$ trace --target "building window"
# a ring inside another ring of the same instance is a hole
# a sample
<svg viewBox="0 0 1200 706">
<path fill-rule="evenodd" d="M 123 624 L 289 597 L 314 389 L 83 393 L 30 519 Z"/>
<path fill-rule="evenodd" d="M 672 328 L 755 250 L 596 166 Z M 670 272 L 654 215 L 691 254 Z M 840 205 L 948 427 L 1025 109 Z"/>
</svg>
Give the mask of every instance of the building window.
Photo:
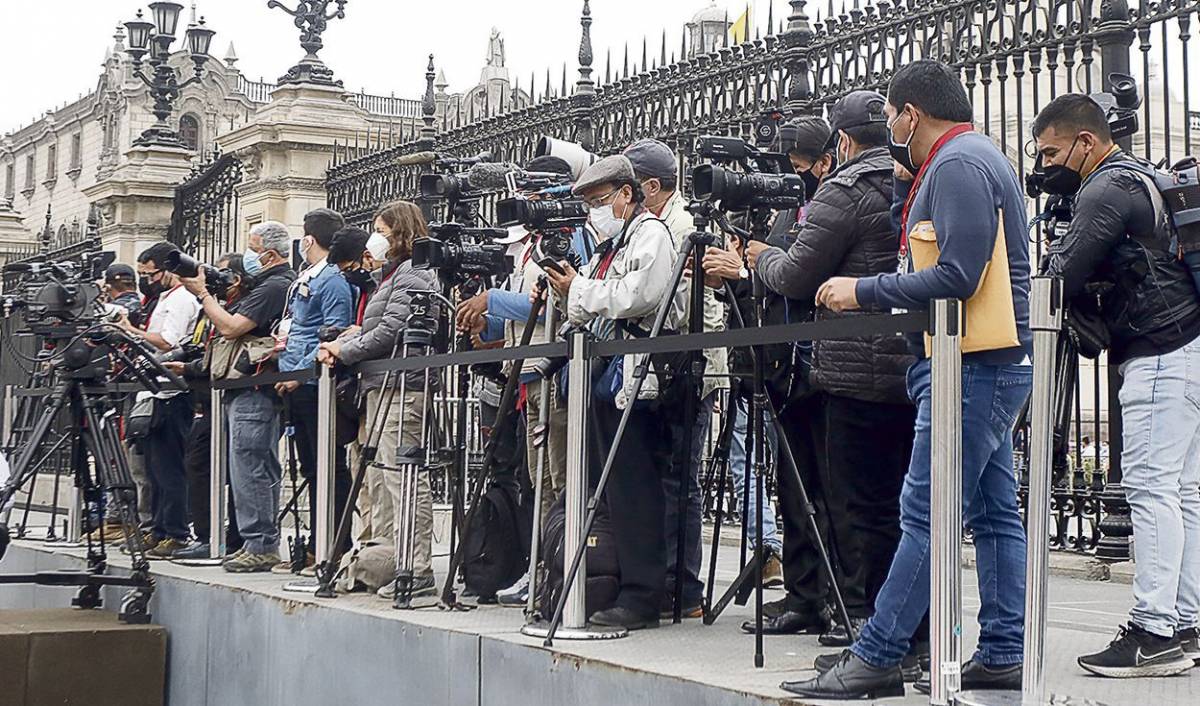
<svg viewBox="0 0 1200 706">
<path fill-rule="evenodd" d="M 26 157 L 25 185 L 24 186 L 25 190 L 32 191 L 35 187 L 35 156 L 31 154 Z"/>
<path fill-rule="evenodd" d="M 15 165 L 10 163 L 5 166 L 5 198 L 11 201 L 14 197 L 15 193 Z"/>
<path fill-rule="evenodd" d="M 199 148 L 200 127 L 198 119 L 193 114 L 185 114 L 180 119 L 180 126 L 179 131 L 180 137 L 189 150 L 197 151 Z"/>
<path fill-rule="evenodd" d="M 57 145 L 50 145 L 48 148 L 47 161 L 46 180 L 51 181 L 55 180 L 57 176 Z"/>
<path fill-rule="evenodd" d="M 81 133 L 77 133 L 72 136 L 71 143 L 71 154 L 70 169 L 75 170 L 81 169 L 82 164 L 82 137 Z"/>
</svg>

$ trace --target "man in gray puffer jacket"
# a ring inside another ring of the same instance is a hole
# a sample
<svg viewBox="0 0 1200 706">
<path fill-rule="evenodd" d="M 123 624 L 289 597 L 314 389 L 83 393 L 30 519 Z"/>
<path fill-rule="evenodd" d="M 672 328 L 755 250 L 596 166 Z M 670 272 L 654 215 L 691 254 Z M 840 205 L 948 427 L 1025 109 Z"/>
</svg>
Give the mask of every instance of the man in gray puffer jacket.
<svg viewBox="0 0 1200 706">
<path fill-rule="evenodd" d="M 844 595 L 850 616 L 865 621 L 872 611 L 876 595 L 885 578 L 900 537 L 899 498 L 912 447 L 915 410 L 905 395 L 905 373 L 912 362 L 902 337 L 892 335 L 814 343 L 812 384 L 826 393 L 827 468 L 835 549 L 842 575 Z M 865 277 L 897 269 L 898 236 L 891 219 L 894 165 L 886 147 L 888 136 L 883 109 L 885 98 L 876 92 L 856 91 L 839 100 L 830 111 L 831 141 L 837 140 L 838 169 L 824 179 L 808 205 L 792 246 L 786 251 L 757 242 L 748 243 L 748 261 L 759 273 L 767 288 L 789 298 L 812 301 L 821 283 L 833 276 Z M 832 647 L 851 644 L 840 624 L 822 637 L 822 643 Z M 817 319 L 846 316 L 818 308 Z"/>
<path fill-rule="evenodd" d="M 403 338 L 414 293 L 439 291 L 436 276 L 432 271 L 416 270 L 407 255 L 384 262 L 365 249 L 366 232 L 349 228 L 335 236 L 330 255 L 348 281 L 360 291 L 376 286 L 361 311 L 361 322 L 333 342 L 322 344 L 318 360 L 329 365 L 335 360 L 346 365 L 354 365 L 363 361 L 390 358 L 403 352 Z M 423 412 L 433 399 L 426 397 L 426 371 L 409 371 L 405 376 L 403 404 L 398 386 L 389 408 L 381 418 L 382 426 L 375 463 L 367 467 L 366 486 L 371 499 L 370 522 L 372 538 L 384 542 L 396 542 L 395 531 L 400 513 L 401 475 L 398 471 L 398 446 L 420 447 Z M 433 592 L 434 584 L 431 559 L 433 518 L 431 492 L 428 473 L 423 470 L 417 474 L 417 499 L 413 564 L 413 596 Z M 382 387 L 385 373 L 363 374 L 359 388 L 366 391 L 366 413 L 360 426 L 359 443 L 366 443 L 368 428 L 388 394 Z M 438 390 L 437 371 L 429 371 L 429 393 Z M 395 585 L 389 584 L 380 589 L 380 596 L 390 599 Z M 354 256 L 349 252 L 356 252 L 358 260 L 346 259 Z M 436 299 L 431 314 L 437 315 Z"/>
</svg>

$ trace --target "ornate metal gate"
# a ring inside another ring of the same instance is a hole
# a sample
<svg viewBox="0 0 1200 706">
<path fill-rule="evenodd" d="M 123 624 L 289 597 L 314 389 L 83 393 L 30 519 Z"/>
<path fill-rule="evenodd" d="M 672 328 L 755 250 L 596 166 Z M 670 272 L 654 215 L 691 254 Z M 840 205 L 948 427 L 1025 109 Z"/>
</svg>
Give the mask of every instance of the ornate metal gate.
<svg viewBox="0 0 1200 706">
<path fill-rule="evenodd" d="M 241 162 L 231 155 L 222 155 L 215 149 L 208 161 L 196 168 L 191 177 L 176 188 L 174 206 L 167 239 L 198 260 L 211 263 L 219 256 L 238 247 L 239 204 L 237 186 L 241 183 L 243 172 Z"/>
</svg>

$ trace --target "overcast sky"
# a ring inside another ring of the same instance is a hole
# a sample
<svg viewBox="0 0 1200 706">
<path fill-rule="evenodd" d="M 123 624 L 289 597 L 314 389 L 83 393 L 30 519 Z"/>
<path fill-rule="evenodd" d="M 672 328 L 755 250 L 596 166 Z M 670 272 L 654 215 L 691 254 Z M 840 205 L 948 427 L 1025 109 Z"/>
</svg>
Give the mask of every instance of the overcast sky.
<svg viewBox="0 0 1200 706">
<path fill-rule="evenodd" d="M 348 0 L 345 19 L 331 21 L 320 56 L 350 90 L 417 98 L 424 92 L 424 70 L 430 52 L 450 84 L 451 93 L 475 86 L 485 59 L 491 28 L 499 29 L 504 39 L 509 69 L 522 88 L 527 88 L 531 72 L 537 73 L 539 90 L 544 86 L 547 67 L 552 69 L 553 85 L 560 86 L 563 61 L 568 63 L 568 83 L 575 81 L 582 0 Z M 2 5 L 19 4 L 21 12 L 8 15 L 0 32 L 0 66 L 6 67 L 0 109 L 0 134 L 16 128 L 94 88 L 116 24 L 132 20 L 137 10 L 147 4 L 138 0 L 3 0 Z M 303 56 L 293 22 L 281 9 L 267 9 L 267 0 L 196 0 L 197 11 L 217 33 L 210 53 L 223 58 L 230 41 L 235 45 L 241 70 L 248 78 L 274 80 Z M 668 53 L 678 53 L 683 25 L 709 0 L 592 0 L 594 67 L 602 79 L 606 49 L 612 47 L 614 65 L 620 64 L 625 41 L 631 43 L 630 54 L 640 60 L 643 35 L 649 37 L 651 57 L 657 56 L 666 28 Z M 745 8 L 745 0 L 715 0 L 734 20 Z M 768 0 L 756 0 L 756 22 L 765 33 Z M 776 25 L 789 14 L 786 0 L 774 0 Z M 180 46 L 189 11 L 185 9 L 176 46 Z M 297 0 L 282 0 L 291 8 Z M 176 0 L 189 7 L 192 0 Z"/>
</svg>

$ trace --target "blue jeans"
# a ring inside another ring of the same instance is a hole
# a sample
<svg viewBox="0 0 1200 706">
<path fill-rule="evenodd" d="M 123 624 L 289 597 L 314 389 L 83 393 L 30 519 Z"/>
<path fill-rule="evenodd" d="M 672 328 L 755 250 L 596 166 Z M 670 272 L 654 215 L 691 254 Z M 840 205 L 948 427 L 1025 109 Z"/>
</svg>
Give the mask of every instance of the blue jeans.
<svg viewBox="0 0 1200 706">
<path fill-rule="evenodd" d="M 743 527 L 749 539 L 750 546 L 754 545 L 758 503 L 757 494 L 758 482 L 753 467 L 747 468 L 746 440 L 749 418 L 748 401 L 739 397 L 735 402 L 736 410 L 729 454 L 729 466 L 736 496 L 739 502 L 745 497 L 745 486 L 749 478 L 749 505 L 743 512 Z M 778 555 L 782 556 L 782 542 L 778 533 L 775 513 L 769 498 L 763 502 L 763 548 Z M 766 432 L 766 447 L 769 455 L 768 468 L 776 465 L 778 449 L 778 438 L 776 428 L 768 417 L 763 421 Z"/>
<path fill-rule="evenodd" d="M 1135 605 L 1130 614 L 1133 622 L 1147 631 L 1169 638 L 1177 630 L 1196 626 L 1200 607 L 1200 338 L 1167 355 L 1134 358 L 1121 365 L 1123 380 L 1119 395 L 1123 423 L 1122 484 L 1131 509 L 1136 556 L 1134 586 Z"/>
<path fill-rule="evenodd" d="M 973 530 L 981 604 L 979 613 L 980 639 L 974 659 L 987 666 L 1013 665 L 1022 662 L 1026 543 L 1025 533 L 1017 504 L 1017 481 L 1013 467 L 1012 431 L 1015 419 L 1028 396 L 1032 382 L 1032 366 L 987 366 L 964 361 L 962 368 L 962 484 L 965 523 Z M 909 648 L 909 642 L 930 604 L 930 575 L 931 378 L 929 360 L 921 360 L 908 371 L 908 391 L 917 408 L 913 454 L 901 496 L 901 539 L 887 578 L 877 598 L 874 613 L 851 650 L 865 661 L 879 668 L 899 665 Z"/>
<path fill-rule="evenodd" d="M 278 552 L 279 544 L 279 529 L 276 523 L 279 506 L 281 471 L 278 455 L 278 446 L 280 439 L 280 417 L 275 396 L 257 389 L 248 389 L 232 395 L 225 404 L 228 439 L 229 479 L 237 516 L 237 525 L 245 542 L 244 549 L 257 554 Z"/>
</svg>

